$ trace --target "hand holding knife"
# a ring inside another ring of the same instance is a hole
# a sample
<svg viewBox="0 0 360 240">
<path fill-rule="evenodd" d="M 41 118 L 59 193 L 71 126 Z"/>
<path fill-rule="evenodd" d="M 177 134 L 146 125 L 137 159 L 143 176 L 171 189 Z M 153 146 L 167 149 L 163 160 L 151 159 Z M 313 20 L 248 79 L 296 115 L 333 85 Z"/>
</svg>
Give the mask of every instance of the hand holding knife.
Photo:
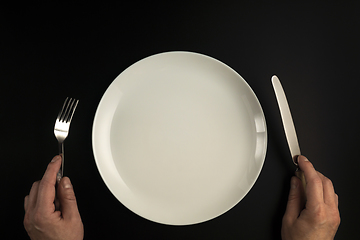
<svg viewBox="0 0 360 240">
<path fill-rule="evenodd" d="M 303 171 L 299 167 L 297 161 L 298 156 L 301 155 L 300 149 L 295 129 L 293 121 L 288 103 L 283 89 L 278 77 L 274 75 L 272 78 L 272 82 L 275 93 L 278 103 L 285 132 L 290 151 L 292 158 L 293 162 L 297 167 L 295 174 L 297 177 L 301 179 L 305 191 L 306 185 L 305 177 Z"/>
</svg>

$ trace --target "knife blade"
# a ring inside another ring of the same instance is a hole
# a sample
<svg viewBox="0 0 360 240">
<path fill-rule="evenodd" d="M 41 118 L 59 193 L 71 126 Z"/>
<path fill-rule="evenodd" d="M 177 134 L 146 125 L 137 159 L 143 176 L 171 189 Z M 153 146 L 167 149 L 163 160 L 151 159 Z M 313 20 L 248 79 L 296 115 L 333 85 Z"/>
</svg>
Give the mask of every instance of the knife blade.
<svg viewBox="0 0 360 240">
<path fill-rule="evenodd" d="M 295 174 L 297 177 L 301 179 L 304 189 L 304 191 L 306 187 L 306 183 L 304 173 L 300 169 L 296 161 L 298 156 L 301 155 L 300 149 L 296 132 L 292 117 L 286 96 L 282 86 L 278 77 L 275 74 L 272 78 L 272 83 L 275 93 L 280 111 L 281 116 L 286 137 L 292 158 L 293 162 L 297 167 Z"/>
</svg>

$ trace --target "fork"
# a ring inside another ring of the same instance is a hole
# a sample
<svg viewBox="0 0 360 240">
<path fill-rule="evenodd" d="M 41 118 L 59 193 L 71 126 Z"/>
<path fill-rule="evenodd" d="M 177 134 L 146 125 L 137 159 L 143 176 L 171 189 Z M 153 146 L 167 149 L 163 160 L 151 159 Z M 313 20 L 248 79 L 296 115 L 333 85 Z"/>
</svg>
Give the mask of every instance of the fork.
<svg viewBox="0 0 360 240">
<path fill-rule="evenodd" d="M 59 154 L 62 158 L 62 164 L 58 173 L 57 174 L 57 182 L 59 183 L 63 175 L 64 167 L 64 142 L 68 135 L 71 121 L 79 100 L 74 99 L 67 97 L 65 100 L 64 104 L 56 119 L 54 129 L 54 133 L 59 145 Z"/>
</svg>

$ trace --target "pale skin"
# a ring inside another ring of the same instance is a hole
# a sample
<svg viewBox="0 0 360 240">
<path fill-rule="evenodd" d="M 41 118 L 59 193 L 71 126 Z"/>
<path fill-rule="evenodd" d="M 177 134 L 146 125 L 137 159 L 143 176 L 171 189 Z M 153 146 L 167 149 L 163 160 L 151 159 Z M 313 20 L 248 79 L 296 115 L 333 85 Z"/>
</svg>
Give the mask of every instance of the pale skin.
<svg viewBox="0 0 360 240">
<path fill-rule="evenodd" d="M 283 218 L 281 233 L 283 240 L 329 240 L 333 239 L 340 223 L 340 217 L 338 207 L 338 196 L 335 192 L 332 182 L 322 174 L 316 171 L 311 163 L 303 156 L 299 156 L 298 161 L 299 166 L 304 172 L 307 185 L 305 192 L 302 186 L 301 180 L 294 176 L 291 180 L 291 186 L 286 211 Z M 30 191 L 29 195 L 25 197 L 24 205 L 25 211 L 24 226 L 29 235 L 32 240 L 81 240 L 84 236 L 84 229 L 78 209 L 75 196 L 74 191 L 69 178 L 63 177 L 56 189 L 56 176 L 61 164 L 61 156 L 56 156 L 49 164 L 42 180 L 34 183 Z M 60 204 L 60 210 L 56 210 L 54 202 L 55 200 L 55 192 Z M 304 195 L 307 199 L 305 204 L 304 200 Z"/>
<path fill-rule="evenodd" d="M 24 226 L 28 234 L 32 240 L 78 240 L 83 239 L 84 234 L 83 225 L 78 209 L 73 187 L 68 177 L 63 177 L 56 189 L 56 176 L 61 164 L 61 156 L 55 156 L 48 166 L 41 181 L 38 181 L 33 184 L 31 189 L 29 195 L 25 197 L 24 204 L 25 213 L 24 222 Z M 55 210 L 55 193 L 60 205 L 60 210 Z"/>
<path fill-rule="evenodd" d="M 304 156 L 299 156 L 298 161 L 299 167 L 303 170 L 306 181 L 306 187 L 305 192 L 300 179 L 294 176 L 291 180 L 291 186 L 286 211 L 283 218 L 281 234 L 283 240 L 330 240 L 334 238 L 340 223 L 340 217 L 338 207 L 338 196 L 335 192 L 331 180 L 315 170 L 311 162 Z M 306 204 L 304 201 L 304 193 L 306 197 Z"/>
</svg>

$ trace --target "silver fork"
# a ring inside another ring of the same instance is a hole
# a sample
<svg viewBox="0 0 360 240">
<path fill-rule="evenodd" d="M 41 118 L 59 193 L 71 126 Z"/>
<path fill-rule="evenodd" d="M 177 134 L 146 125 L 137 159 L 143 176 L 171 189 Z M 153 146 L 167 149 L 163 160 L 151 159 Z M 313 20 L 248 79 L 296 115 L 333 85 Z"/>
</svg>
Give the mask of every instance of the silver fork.
<svg viewBox="0 0 360 240">
<path fill-rule="evenodd" d="M 64 169 L 64 140 L 67 138 L 71 121 L 79 100 L 74 99 L 70 98 L 67 97 L 61 110 L 56 120 L 54 128 L 54 133 L 59 145 L 59 154 L 62 158 L 62 165 L 57 175 L 57 182 L 60 182 L 61 178 L 62 178 Z"/>
</svg>

